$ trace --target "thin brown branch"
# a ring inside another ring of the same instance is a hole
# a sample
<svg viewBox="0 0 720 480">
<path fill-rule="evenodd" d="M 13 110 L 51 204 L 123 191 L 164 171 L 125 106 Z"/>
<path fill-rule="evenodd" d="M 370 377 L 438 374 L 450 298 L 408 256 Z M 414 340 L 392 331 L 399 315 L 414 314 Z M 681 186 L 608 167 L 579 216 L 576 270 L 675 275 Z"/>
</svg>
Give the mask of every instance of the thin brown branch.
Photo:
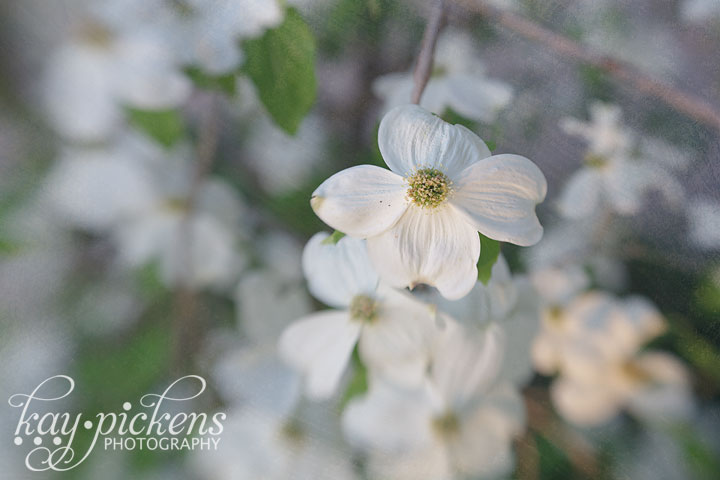
<svg viewBox="0 0 720 480">
<path fill-rule="evenodd" d="M 413 77 L 414 85 L 411 102 L 415 104 L 419 104 L 424 90 L 429 80 L 432 73 L 434 52 L 439 34 L 442 29 L 444 21 L 444 16 L 445 0 L 436 0 L 430 17 L 423 36 L 421 47 Z"/>
<path fill-rule="evenodd" d="M 538 432 L 564 452 L 577 471 L 583 474 L 585 478 L 597 478 L 599 471 L 599 467 L 594 448 L 589 441 L 574 431 L 566 427 L 553 412 L 550 403 L 547 392 L 536 388 L 527 388 L 524 396 L 528 417 L 528 426 L 530 431 Z"/>
<path fill-rule="evenodd" d="M 640 93 L 658 98 L 674 109 L 697 121 L 720 131 L 720 109 L 701 98 L 681 90 L 665 82 L 653 78 L 627 63 L 597 52 L 573 40 L 546 28 L 515 13 L 496 8 L 481 0 L 453 0 L 458 4 L 487 18 L 490 22 L 511 30 L 525 38 L 567 57 L 590 65 L 607 73 L 620 82 L 630 86 Z"/>
<path fill-rule="evenodd" d="M 207 99 L 208 104 L 204 110 L 204 114 L 200 120 L 199 133 L 196 149 L 196 162 L 192 180 L 186 201 L 186 209 L 184 217 L 179 229 L 180 260 L 182 268 L 174 303 L 175 332 L 174 357 L 174 367 L 180 371 L 187 365 L 189 359 L 197 348 L 196 342 L 200 337 L 200 327 L 196 319 L 198 311 L 198 302 L 197 293 L 188 280 L 193 276 L 193 238 L 192 219 L 203 182 L 212 167 L 218 143 L 220 130 L 218 108 L 218 101 L 215 94 L 211 93 Z"/>
</svg>

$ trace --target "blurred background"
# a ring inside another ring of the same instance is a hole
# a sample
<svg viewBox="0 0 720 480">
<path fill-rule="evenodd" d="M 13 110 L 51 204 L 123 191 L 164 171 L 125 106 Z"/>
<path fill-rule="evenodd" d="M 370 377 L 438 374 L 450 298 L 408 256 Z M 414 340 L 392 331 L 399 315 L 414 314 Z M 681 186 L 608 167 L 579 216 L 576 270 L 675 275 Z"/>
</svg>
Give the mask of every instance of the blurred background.
<svg viewBox="0 0 720 480">
<path fill-rule="evenodd" d="M 107 451 L 98 447 L 83 464 L 68 472 L 32 473 L 25 468 L 26 445 L 12 445 L 18 412 L 4 401 L 0 411 L 2 478 L 186 478 L 190 479 L 375 478 L 366 466 L 368 457 L 339 428 L 347 402 L 368 390 L 357 361 L 334 398 L 318 403 L 301 398 L 293 413 L 312 447 L 271 441 L 252 407 L 284 402 L 290 368 L 268 359 L 282 330 L 294 320 L 323 306 L 306 289 L 300 260 L 304 244 L 316 231 L 331 231 L 313 214 L 308 200 L 315 187 L 335 172 L 360 163 L 385 166 L 377 148 L 377 126 L 385 111 L 410 100 L 411 73 L 434 2 L 415 0 L 102 0 L 8 0 L 0 6 L 0 398 L 29 391 L 51 375 L 64 374 L 76 379 L 76 390 L 62 405 L 69 412 L 119 412 L 123 402 L 160 392 L 181 375 L 196 374 L 208 379 L 208 391 L 194 401 L 193 411 L 229 412 L 219 451 Z M 469 126 L 496 153 L 517 153 L 533 160 L 548 178 L 548 197 L 537 209 L 546 234 L 539 245 L 526 249 L 503 243 L 501 250 L 514 275 L 530 278 L 539 294 L 537 336 L 517 348 L 527 353 L 552 336 L 549 351 L 563 352 L 551 320 L 563 308 L 569 322 L 594 321 L 580 303 L 590 290 L 631 316 L 628 298 L 640 298 L 662 326 L 642 334 L 636 352 L 662 352 L 671 364 L 634 374 L 639 383 L 664 384 L 668 371 L 671 394 L 651 406 L 636 402 L 634 389 L 608 407 L 593 392 L 606 391 L 607 371 L 579 397 L 591 414 L 566 406 L 553 388 L 566 377 L 535 351 L 534 372 L 523 386 L 528 426 L 513 440 L 514 464 L 502 479 L 719 479 L 720 473 L 720 120 L 720 0 L 533 0 L 446 1 L 446 25 L 437 44 L 435 68 L 422 104 L 448 121 Z M 620 60 L 629 78 L 606 66 L 572 58 L 555 43 L 529 38 L 527 24 L 558 35 L 583 51 Z M 672 87 L 664 96 L 689 95 L 712 114 L 696 115 L 637 88 L 646 79 Z M 601 167 L 632 158 L 632 166 L 606 175 Z M 643 418 L 660 403 L 660 422 Z M 76 445 L 88 445 L 88 432 L 79 430 Z"/>
</svg>

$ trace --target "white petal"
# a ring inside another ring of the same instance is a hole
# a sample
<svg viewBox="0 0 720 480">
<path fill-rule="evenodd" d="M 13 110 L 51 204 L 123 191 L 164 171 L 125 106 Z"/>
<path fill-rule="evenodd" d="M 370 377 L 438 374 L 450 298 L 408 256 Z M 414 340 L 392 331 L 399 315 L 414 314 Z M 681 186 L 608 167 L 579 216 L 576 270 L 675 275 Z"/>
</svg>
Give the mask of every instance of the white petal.
<svg viewBox="0 0 720 480">
<path fill-rule="evenodd" d="M 361 165 L 344 170 L 335 174 L 321 184 L 312 195 L 311 204 L 315 212 L 322 220 L 333 228 L 352 236 L 364 238 L 378 234 L 393 226 L 402 215 L 408 205 L 405 196 L 406 187 L 403 178 L 385 169 L 368 165 Z"/>
<path fill-rule="evenodd" d="M 119 123 L 121 119 L 121 111 L 112 95 L 112 60 L 108 51 L 77 44 L 70 44 L 53 53 L 49 60 L 44 80 L 43 93 L 49 122 L 60 134 L 73 140 L 88 141 L 98 141 L 108 136 Z"/>
<path fill-rule="evenodd" d="M 378 133 L 378 144 L 384 160 L 391 170 L 405 177 L 411 176 L 415 171 L 425 168 L 438 168 L 452 178 L 464 168 L 488 156 L 487 146 L 475 135 L 464 127 L 454 126 L 416 105 L 405 105 L 393 109 L 382 119 Z"/>
<path fill-rule="evenodd" d="M 346 367 L 360 331 L 361 323 L 351 321 L 347 311 L 324 311 L 307 316 L 290 325 L 282 334 L 279 341 L 280 354 L 283 359 L 305 375 L 307 396 L 314 399 L 328 398 L 333 394 Z"/>
<path fill-rule="evenodd" d="M 551 388 L 551 395 L 554 405 L 565 419 L 579 426 L 592 426 L 599 425 L 608 421 L 618 413 L 620 400 L 615 393 L 601 384 L 590 385 L 561 378 L 555 381 Z"/>
<path fill-rule="evenodd" d="M 507 106 L 511 101 L 513 94 L 512 88 L 507 83 L 480 78 L 476 75 L 464 74 L 458 74 L 447 77 L 450 95 L 449 103 L 453 110 L 470 119 L 477 120 L 487 123 L 494 121 L 499 110 Z"/>
<path fill-rule="evenodd" d="M 213 369 L 212 374 L 219 392 L 227 403 L 240 405 L 241 403 L 275 413 L 278 417 L 283 417 L 291 413 L 300 395 L 301 379 L 298 374 L 278 358 L 276 349 L 274 344 L 255 347 L 250 347 L 233 350 L 219 359 Z"/>
<path fill-rule="evenodd" d="M 413 450 L 430 441 L 431 435 L 430 427 L 432 411 L 422 390 L 403 390 L 381 381 L 376 380 L 371 383 L 369 392 L 365 396 L 351 402 L 344 411 L 342 421 L 343 430 L 351 444 L 368 449 L 377 449 L 388 452 L 404 452 Z"/>
<path fill-rule="evenodd" d="M 603 184 L 604 192 L 609 203 L 617 213 L 624 215 L 633 215 L 637 213 L 642 206 L 642 197 L 649 172 L 641 166 L 627 161 L 622 161 L 618 160 L 607 166 L 603 173 Z"/>
<path fill-rule="evenodd" d="M 305 315 L 313 311 L 311 299 L 300 280 L 289 279 L 270 270 L 260 270 L 244 275 L 238 284 L 235 296 L 238 314 L 238 319 L 243 331 L 251 341 L 260 343 L 275 341 L 286 326 L 300 315 Z"/>
<path fill-rule="evenodd" d="M 512 437 L 520 432 L 524 419 L 524 406 L 520 395 L 508 387 L 502 394 L 492 399 L 494 402 L 481 406 L 467 418 L 463 418 L 460 437 L 449 446 L 454 465 L 459 471 L 472 476 L 478 476 L 494 478 L 509 473 L 514 464 L 514 458 L 512 450 Z"/>
<path fill-rule="evenodd" d="M 691 391 L 689 374 L 685 367 L 674 357 L 666 353 L 648 352 L 640 355 L 637 359 L 637 363 L 640 368 L 652 376 L 647 385 L 629 399 L 629 407 L 637 416 L 654 420 L 662 420 L 666 419 L 675 420 L 689 418 L 694 408 L 694 402 Z"/>
<path fill-rule="evenodd" d="M 482 393 L 493 385 L 500 370 L 505 351 L 506 340 L 502 331 L 494 325 L 481 332 L 475 332 L 455 324 L 457 328 L 447 327 L 445 332 L 438 338 L 438 344 L 432 361 L 431 378 L 431 383 L 443 401 L 451 407 L 462 408 L 478 394 Z"/>
<path fill-rule="evenodd" d="M 568 179 L 558 201 L 558 207 L 561 214 L 567 218 L 576 219 L 588 217 L 593 214 L 599 205 L 602 182 L 600 176 L 596 170 L 591 168 L 582 168 Z"/>
<path fill-rule="evenodd" d="M 304 249 L 302 261 L 303 271 L 308 282 L 308 287 L 313 296 L 330 306 L 338 308 L 348 307 L 354 296 L 361 294 L 370 295 L 375 292 L 378 282 L 378 275 L 374 270 L 367 252 L 365 241 L 349 237 L 344 237 L 336 244 L 322 244 L 330 236 L 324 231 L 313 236 Z"/>
<path fill-rule="evenodd" d="M 468 215 L 476 229 L 485 235 L 496 240 L 509 242 L 524 246 L 532 245 L 540 240 L 543 230 L 535 214 L 535 206 L 545 198 L 547 186 L 545 178 L 537 166 L 529 160 L 521 156 L 508 154 L 487 157 L 462 171 L 455 181 L 455 191 L 449 200 Z"/>
<path fill-rule="evenodd" d="M 437 330 L 429 306 L 416 300 L 412 296 L 392 290 L 382 297 L 379 315 L 374 322 L 364 326 L 359 342 L 359 351 L 362 359 L 372 371 L 396 384 L 414 387 L 419 386 L 426 372 L 430 357 L 432 339 Z"/>
<path fill-rule="evenodd" d="M 367 240 L 368 251 L 375 267 L 383 280 L 397 287 L 413 286 L 423 283 L 437 287 L 441 294 L 449 299 L 457 299 L 467 294 L 477 281 L 477 263 L 480 251 L 480 244 L 478 234 L 455 209 L 452 205 L 445 205 L 432 210 L 411 206 L 393 228 L 382 234 Z"/>
</svg>

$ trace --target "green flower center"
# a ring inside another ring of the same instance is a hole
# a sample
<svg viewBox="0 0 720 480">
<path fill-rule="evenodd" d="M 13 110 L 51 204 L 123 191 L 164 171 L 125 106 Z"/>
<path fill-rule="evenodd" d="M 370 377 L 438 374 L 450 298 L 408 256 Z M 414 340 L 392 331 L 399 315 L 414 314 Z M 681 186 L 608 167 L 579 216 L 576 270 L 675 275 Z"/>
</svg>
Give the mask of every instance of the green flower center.
<svg viewBox="0 0 720 480">
<path fill-rule="evenodd" d="M 371 323 L 376 319 L 378 311 L 378 303 L 372 298 L 365 295 L 357 295 L 351 301 L 349 309 L 351 318 L 354 320 L 366 323 Z"/>
<path fill-rule="evenodd" d="M 435 433 L 441 437 L 447 438 L 456 435 L 460 430 L 460 421 L 454 412 L 449 411 L 438 417 L 435 417 L 432 421 L 432 428 Z"/>
<path fill-rule="evenodd" d="M 446 67 L 442 65 L 436 65 L 432 70 L 431 74 L 431 78 L 440 78 L 445 76 L 449 73 Z"/>
<path fill-rule="evenodd" d="M 425 208 L 434 208 L 442 204 L 448 197 L 451 191 L 451 183 L 445 174 L 439 170 L 434 168 L 427 168 L 419 170 L 413 175 L 407 179 L 408 183 L 407 198 L 419 206 Z"/>
<path fill-rule="evenodd" d="M 548 308 L 547 313 L 547 317 L 550 323 L 556 326 L 560 326 L 563 322 L 563 308 L 557 305 L 553 305 Z"/>
<path fill-rule="evenodd" d="M 585 157 L 584 162 L 587 167 L 599 169 L 604 167 L 608 164 L 608 160 L 603 156 L 591 153 L 588 153 Z"/>
<path fill-rule="evenodd" d="M 97 22 L 88 22 L 81 25 L 79 29 L 79 37 L 87 44 L 95 47 L 104 48 L 108 47 L 111 43 L 114 36 L 109 29 Z"/>
</svg>

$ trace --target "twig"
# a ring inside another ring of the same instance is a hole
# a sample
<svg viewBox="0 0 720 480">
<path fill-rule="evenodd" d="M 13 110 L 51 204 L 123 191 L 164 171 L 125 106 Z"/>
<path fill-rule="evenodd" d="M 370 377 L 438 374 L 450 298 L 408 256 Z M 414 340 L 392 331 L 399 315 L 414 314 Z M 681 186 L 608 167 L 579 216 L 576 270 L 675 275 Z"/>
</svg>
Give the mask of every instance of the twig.
<svg viewBox="0 0 720 480">
<path fill-rule="evenodd" d="M 180 282 L 175 296 L 174 307 L 175 328 L 174 365 L 176 369 L 181 370 L 196 348 L 194 344 L 199 337 L 198 325 L 194 320 L 198 311 L 197 293 L 189 281 L 193 274 L 193 241 L 192 217 L 196 208 L 199 193 L 205 178 L 212 167 L 219 137 L 219 126 L 216 94 L 210 93 L 208 103 L 201 121 L 196 150 L 196 163 L 192 181 L 186 201 L 186 210 L 179 230 L 180 240 L 180 260 L 182 268 L 180 275 Z"/>
<path fill-rule="evenodd" d="M 435 4 L 423 36 L 421 48 L 413 77 L 414 83 L 411 102 L 415 104 L 419 104 L 423 92 L 429 80 L 432 73 L 434 52 L 439 34 L 442 29 L 444 21 L 444 14 L 445 0 L 436 0 Z"/>
<path fill-rule="evenodd" d="M 682 91 L 667 83 L 654 79 L 627 63 L 599 53 L 514 13 L 494 7 L 481 0 L 453 0 L 468 10 L 475 11 L 492 22 L 511 30 L 528 39 L 546 47 L 560 54 L 593 66 L 604 71 L 621 82 L 625 82 L 641 93 L 656 97 L 683 114 L 720 131 L 720 112 L 717 107 L 694 95 Z"/>
<path fill-rule="evenodd" d="M 565 427 L 552 411 L 547 392 L 533 387 L 526 389 L 524 397 L 528 415 L 529 429 L 542 435 L 564 452 L 577 471 L 583 474 L 585 478 L 597 478 L 599 471 L 599 467 L 594 448 L 587 440 L 577 433 L 570 429 Z"/>
</svg>

